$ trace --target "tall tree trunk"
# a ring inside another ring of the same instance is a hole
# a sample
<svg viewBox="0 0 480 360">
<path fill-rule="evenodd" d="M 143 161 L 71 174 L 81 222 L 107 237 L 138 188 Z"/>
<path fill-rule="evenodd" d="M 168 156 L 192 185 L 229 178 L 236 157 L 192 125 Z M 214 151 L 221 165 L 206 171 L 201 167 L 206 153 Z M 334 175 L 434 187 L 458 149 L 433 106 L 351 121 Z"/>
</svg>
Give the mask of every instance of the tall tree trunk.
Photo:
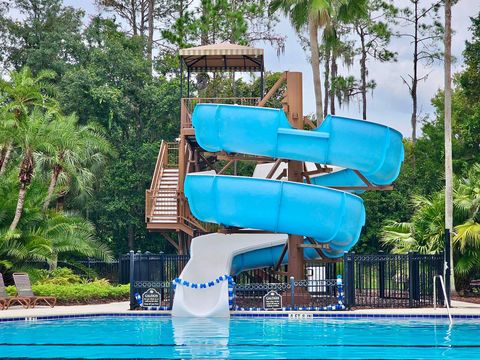
<svg viewBox="0 0 480 360">
<path fill-rule="evenodd" d="M 56 253 L 52 254 L 52 258 L 49 262 L 49 270 L 52 271 L 57 269 L 58 265 L 58 255 L 59 254 Z"/>
<path fill-rule="evenodd" d="M 58 197 L 57 199 L 56 206 L 56 210 L 61 212 L 62 211 L 64 210 L 65 204 L 65 193 L 63 192 L 61 192 Z"/>
<path fill-rule="evenodd" d="M 26 184 L 22 183 L 21 183 L 19 192 L 18 197 L 16 209 L 14 218 L 9 228 L 10 231 L 14 231 L 16 228 L 20 220 L 23 211 L 26 193 Z"/>
<path fill-rule="evenodd" d="M 322 91 L 321 85 L 320 68 L 320 63 L 318 41 L 318 25 L 313 19 L 309 19 L 309 36 L 311 52 L 311 64 L 313 77 L 315 98 L 316 102 L 316 111 L 317 125 L 321 124 L 323 116 Z"/>
<path fill-rule="evenodd" d="M 153 55 L 153 46 L 154 24 L 154 4 L 155 0 L 148 0 L 148 32 L 147 49 L 147 53 L 148 59 L 150 63 L 150 73 L 152 73 L 152 69 L 153 63 L 152 65 Z"/>
<path fill-rule="evenodd" d="M 34 170 L 34 161 L 33 154 L 31 150 L 27 150 L 22 161 L 20 165 L 19 178 L 20 186 L 16 209 L 14 218 L 9 228 L 11 231 L 15 230 L 19 222 L 23 212 L 24 205 L 27 188 L 31 181 L 33 176 Z"/>
<path fill-rule="evenodd" d="M 419 24 L 418 9 L 418 1 L 416 1 L 414 8 L 415 23 L 414 36 L 414 47 L 413 68 L 414 66 L 413 72 L 411 92 L 412 102 L 412 112 L 411 116 L 412 134 L 412 141 L 414 145 L 416 143 L 417 135 L 416 133 L 417 129 L 417 94 L 418 72 L 418 47 L 419 39 L 418 28 Z"/>
<path fill-rule="evenodd" d="M 143 0 L 141 1 L 140 2 L 140 14 L 139 31 L 140 35 L 144 40 L 145 32 L 145 22 L 146 8 L 148 8 L 149 4 L 147 4 L 147 7 L 145 7 L 145 1 Z M 147 17 L 147 21 L 148 23 L 148 19 Z M 149 0 L 148 0 L 149 2 L 151 1 Z"/>
<path fill-rule="evenodd" d="M 452 136 L 451 113 L 451 39 L 452 35 L 451 24 L 451 0 L 445 0 L 445 26 L 444 43 L 445 47 L 444 56 L 444 89 L 445 135 L 445 177 L 446 181 L 445 194 L 445 228 L 451 236 L 448 240 L 450 244 L 450 289 L 454 294 L 456 291 L 455 284 L 453 254 L 452 238 L 453 228 L 453 180 L 452 157 Z"/>
<path fill-rule="evenodd" d="M 361 76 L 361 83 L 362 105 L 362 116 L 363 120 L 367 120 L 367 69 L 366 65 L 367 59 L 367 53 L 365 43 L 365 35 L 362 28 L 360 33 L 361 47 L 361 56 L 360 60 Z"/>
<path fill-rule="evenodd" d="M 48 208 L 50 204 L 57 181 L 61 170 L 60 166 L 56 165 L 52 171 L 50 182 L 48 189 L 47 196 L 44 202 L 43 207 L 43 211 L 45 212 Z"/>
<path fill-rule="evenodd" d="M 0 163 L 0 175 L 2 175 L 5 173 L 11 154 L 12 149 L 12 145 L 11 143 L 7 143 L 2 150 L 1 154 Z"/>
<path fill-rule="evenodd" d="M 136 7 L 135 0 L 131 0 L 130 2 L 131 6 L 132 25 L 132 29 L 133 33 L 134 36 L 138 35 L 138 29 L 136 15 Z"/>
<path fill-rule="evenodd" d="M 331 76 L 332 88 L 330 92 L 330 113 L 334 116 L 336 112 L 335 105 L 335 94 L 336 96 L 335 81 L 336 80 L 338 65 L 337 67 L 336 56 L 337 56 L 334 50 L 332 48 L 331 63 Z"/>
<path fill-rule="evenodd" d="M 324 86 L 324 104 L 323 102 L 324 119 L 328 114 L 328 105 L 330 81 L 330 49 L 327 49 L 325 55 L 325 60 L 324 69 L 325 73 Z"/>
</svg>

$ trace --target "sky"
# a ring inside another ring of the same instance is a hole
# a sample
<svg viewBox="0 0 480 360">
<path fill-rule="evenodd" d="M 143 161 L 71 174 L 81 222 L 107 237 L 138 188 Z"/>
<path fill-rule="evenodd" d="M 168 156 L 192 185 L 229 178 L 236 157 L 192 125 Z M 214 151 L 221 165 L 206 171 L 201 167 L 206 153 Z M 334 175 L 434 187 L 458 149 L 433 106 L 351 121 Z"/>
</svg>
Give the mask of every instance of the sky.
<svg viewBox="0 0 480 360">
<path fill-rule="evenodd" d="M 377 86 L 373 93 L 373 96 L 369 95 L 367 100 L 368 108 L 368 120 L 388 125 L 400 131 L 406 136 L 410 136 L 411 99 L 408 90 L 401 77 L 411 73 L 413 48 L 407 39 L 393 38 L 390 49 L 398 53 L 397 62 L 383 63 L 369 61 L 368 67 L 370 79 L 375 79 Z M 309 114 L 315 112 L 315 106 L 311 68 L 307 55 L 300 45 L 297 35 L 286 18 L 282 18 L 277 26 L 277 32 L 286 36 L 286 45 L 284 54 L 277 55 L 277 50 L 266 44 L 256 44 L 257 47 L 265 47 L 265 66 L 268 71 L 301 71 L 303 75 L 304 113 Z M 461 71 L 462 55 L 465 45 L 465 41 L 471 37 L 468 29 L 471 23 L 470 16 L 476 16 L 480 11 L 480 0 L 461 0 L 453 7 L 452 16 L 452 25 L 454 32 L 452 43 L 452 53 L 457 62 L 453 65 L 453 72 Z M 427 80 L 420 83 L 418 91 L 419 117 L 428 116 L 433 117 L 433 109 L 431 105 L 431 99 L 439 89 L 443 89 L 443 63 L 438 63 L 427 69 L 420 66 L 420 74 L 430 73 Z M 83 8 L 90 16 L 99 12 L 92 0 L 64 0 L 64 4 Z M 349 107 L 337 108 L 337 115 L 349 116 L 357 118 L 361 118 L 361 104 L 357 101 L 350 103 Z M 395 0 L 395 4 L 399 7 L 403 7 L 409 4 L 409 0 Z M 349 70 L 352 74 L 358 77 L 360 67 L 356 64 Z"/>
</svg>

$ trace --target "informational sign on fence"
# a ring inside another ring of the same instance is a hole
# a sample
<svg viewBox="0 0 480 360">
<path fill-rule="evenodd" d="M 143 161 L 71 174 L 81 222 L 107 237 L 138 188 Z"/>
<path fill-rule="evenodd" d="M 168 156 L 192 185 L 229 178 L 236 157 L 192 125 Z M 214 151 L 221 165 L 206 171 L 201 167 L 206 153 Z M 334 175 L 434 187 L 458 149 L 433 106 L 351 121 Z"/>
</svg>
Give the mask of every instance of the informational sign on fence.
<svg viewBox="0 0 480 360">
<path fill-rule="evenodd" d="M 142 294 L 142 306 L 145 307 L 160 307 L 161 305 L 161 295 L 157 290 L 153 288 L 150 288 Z"/>
<path fill-rule="evenodd" d="M 282 297 L 276 291 L 270 290 L 263 298 L 263 305 L 264 309 L 270 310 L 281 309 L 282 307 Z"/>
</svg>

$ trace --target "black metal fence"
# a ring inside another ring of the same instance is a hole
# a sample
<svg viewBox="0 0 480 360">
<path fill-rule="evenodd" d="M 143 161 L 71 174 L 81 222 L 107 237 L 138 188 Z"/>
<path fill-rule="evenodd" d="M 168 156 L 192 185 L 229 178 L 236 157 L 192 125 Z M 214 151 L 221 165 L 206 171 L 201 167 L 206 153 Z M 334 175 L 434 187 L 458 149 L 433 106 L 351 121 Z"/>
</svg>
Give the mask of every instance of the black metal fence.
<svg viewBox="0 0 480 360">
<path fill-rule="evenodd" d="M 339 289 L 336 279 L 312 280 L 296 280 L 292 278 L 288 282 L 235 284 L 234 288 L 233 309 L 241 309 L 264 308 L 264 296 L 272 291 L 281 296 L 281 308 L 289 310 L 320 310 L 329 307 L 335 307 L 338 303 Z"/>
<path fill-rule="evenodd" d="M 261 307 L 264 295 L 270 290 L 276 290 L 281 296 L 285 305 L 291 307 L 322 307 L 336 303 L 338 292 L 336 285 L 337 275 L 342 275 L 345 294 L 345 304 L 349 307 L 366 307 L 377 308 L 400 307 L 421 307 L 433 305 L 433 276 L 443 275 L 444 259 L 443 254 L 431 255 L 424 255 L 413 253 L 399 255 L 382 253 L 370 255 L 346 253 L 341 261 L 336 263 L 309 262 L 305 263 L 305 278 L 291 280 L 286 275 L 288 269 L 285 265 L 279 269 L 263 268 L 245 271 L 235 276 L 235 306 L 244 308 Z M 179 276 L 189 259 L 188 255 L 137 253 L 132 252 L 122 256 L 116 261 L 108 263 L 94 260 L 68 261 L 60 261 L 58 266 L 71 268 L 74 272 L 91 277 L 108 278 L 112 283 L 131 284 L 131 306 L 136 307 L 135 294 L 140 294 L 151 288 L 156 288 L 161 294 L 163 306 L 171 306 L 173 295 L 172 280 Z M 48 268 L 47 263 L 28 263 L 28 265 L 39 268 Z M 437 293 L 441 294 L 441 289 L 437 287 Z"/>
<path fill-rule="evenodd" d="M 421 307 L 433 305 L 433 276 L 438 275 L 443 275 L 444 259 L 443 254 L 431 255 L 423 255 L 415 253 L 403 254 L 387 254 L 361 255 L 353 253 L 349 253 L 344 256 L 343 262 L 344 268 L 344 278 L 346 297 L 346 303 L 351 307 L 372 307 L 376 308 L 397 307 Z M 437 289 L 439 294 L 441 289 Z"/>
</svg>

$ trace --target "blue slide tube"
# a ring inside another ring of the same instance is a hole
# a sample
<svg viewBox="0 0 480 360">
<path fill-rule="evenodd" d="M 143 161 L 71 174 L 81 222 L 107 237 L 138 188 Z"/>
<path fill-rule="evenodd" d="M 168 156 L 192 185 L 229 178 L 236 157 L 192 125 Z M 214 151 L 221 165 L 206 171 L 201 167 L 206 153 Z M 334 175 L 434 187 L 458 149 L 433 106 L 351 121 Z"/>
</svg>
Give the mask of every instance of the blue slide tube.
<svg viewBox="0 0 480 360">
<path fill-rule="evenodd" d="M 194 110 L 192 120 L 198 142 L 203 149 L 213 152 L 223 151 L 318 163 L 339 166 L 346 169 L 330 174 L 310 178 L 312 184 L 306 184 L 264 179 L 213 175 L 209 174 L 189 174 L 185 181 L 185 191 L 192 213 L 200 220 L 230 226 L 258 229 L 280 233 L 301 235 L 314 238 L 317 242 L 329 244 L 329 249 L 322 249 L 325 255 L 332 258 L 339 257 L 352 248 L 358 240 L 365 221 L 365 211 L 362 199 L 351 193 L 332 189 L 327 186 L 365 186 L 354 170 L 358 171 L 374 185 L 388 185 L 397 178 L 404 158 L 402 135 L 397 131 L 382 125 L 366 121 L 328 115 L 319 128 L 309 131 L 296 129 L 291 126 L 283 110 L 276 109 L 217 104 L 198 104 Z M 238 255 L 234 262 L 234 267 L 245 268 L 270 264 L 272 258 L 277 258 L 282 247 L 269 248 Z M 309 249 L 304 252 L 307 259 L 317 257 L 315 250 Z"/>
<path fill-rule="evenodd" d="M 284 111 L 279 109 L 213 104 L 198 104 L 195 108 L 192 119 L 196 132 L 197 140 L 201 147 L 208 151 L 223 151 L 273 157 L 335 165 L 360 171 L 372 183 L 378 185 L 388 185 L 397 178 L 404 156 L 404 152 L 401 133 L 386 126 L 366 121 L 328 115 L 319 128 L 310 131 L 294 129 L 289 123 Z"/>
<path fill-rule="evenodd" d="M 323 187 L 299 183 L 246 177 L 214 175 L 198 173 L 187 175 L 185 182 L 185 194 L 188 199 L 191 211 L 194 216 L 204 221 L 231 226 L 258 229 L 280 233 L 294 234 L 312 237 L 319 242 L 329 244 L 332 251 L 339 254 L 351 248 L 359 238 L 361 230 L 365 222 L 365 211 L 362 199 L 356 195 Z"/>
</svg>

